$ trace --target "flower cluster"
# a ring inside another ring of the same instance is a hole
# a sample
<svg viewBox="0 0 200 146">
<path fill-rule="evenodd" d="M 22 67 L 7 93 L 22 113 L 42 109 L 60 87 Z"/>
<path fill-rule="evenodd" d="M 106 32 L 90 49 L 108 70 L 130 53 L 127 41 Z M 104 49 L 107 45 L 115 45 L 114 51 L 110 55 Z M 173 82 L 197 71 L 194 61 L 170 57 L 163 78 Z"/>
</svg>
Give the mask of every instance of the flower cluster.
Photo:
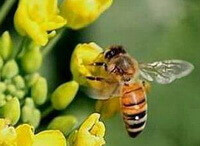
<svg viewBox="0 0 200 146">
<path fill-rule="evenodd" d="M 105 132 L 105 127 L 103 123 L 99 121 L 100 115 L 96 113 L 94 113 L 87 118 L 80 127 L 80 128 L 76 130 L 69 135 L 67 139 L 65 138 L 64 134 L 66 135 L 73 129 L 70 127 L 74 127 L 76 120 L 73 116 L 64 116 L 55 118 L 49 125 L 47 130 L 41 132 L 37 134 L 34 134 L 34 127 L 30 126 L 31 125 L 25 124 L 19 125 L 16 129 L 12 126 L 9 126 L 9 120 L 5 119 L 0 119 L 0 145 L 3 146 L 101 146 L 106 143 L 105 142 L 103 136 L 104 138 Z"/>
<path fill-rule="evenodd" d="M 0 118 L 0 145 L 11 146 L 52 146 L 56 145 L 63 146 L 101 146 L 105 144 L 104 136 L 105 134 L 105 127 L 103 123 L 99 121 L 100 115 L 96 113 L 89 116 L 78 129 L 76 128 L 78 123 L 77 118 L 72 115 L 63 115 L 55 117 L 48 125 L 45 125 L 48 130 L 34 134 L 34 129 L 37 128 L 41 131 L 40 122 L 50 112 L 55 109 L 58 110 L 63 110 L 70 104 L 76 95 L 80 85 L 86 85 L 91 84 L 85 80 L 84 76 L 92 74 L 90 69 L 86 66 L 103 50 L 94 43 L 78 45 L 73 54 L 71 64 L 71 70 L 73 74 L 73 80 L 59 86 L 51 93 L 48 92 L 48 84 L 46 79 L 38 71 L 42 65 L 45 49 L 49 48 L 49 44 L 53 44 L 56 39 L 56 36 L 59 36 L 61 31 L 56 31 L 59 29 L 65 30 L 66 28 L 75 29 L 80 29 L 87 26 L 93 22 L 107 9 L 111 6 L 113 0 L 64 0 L 60 3 L 56 0 L 19 0 L 18 6 L 14 16 L 14 23 L 16 30 L 21 37 L 21 42 L 18 47 L 14 46 L 16 40 L 12 40 L 8 31 L 5 31 L 0 38 Z M 48 95 L 50 98 L 51 102 L 48 102 Z M 20 125 L 16 127 L 16 129 L 14 125 Z M 50 46 L 52 49 L 53 45 Z"/>
<path fill-rule="evenodd" d="M 44 46 L 48 43 L 49 38 L 55 35 L 55 30 L 62 27 L 66 26 L 75 29 L 79 29 L 84 27 L 88 25 L 97 19 L 100 15 L 102 13 L 112 4 L 112 0 L 65 0 L 61 3 L 60 10 L 57 5 L 57 0 L 42 0 L 44 1 L 36 0 L 20 0 L 17 10 L 15 14 L 15 20 L 14 18 L 15 26 L 16 30 L 23 36 L 28 36 L 33 39 L 36 44 Z"/>
<path fill-rule="evenodd" d="M 4 119 L 0 119 L 0 145 L 3 146 L 56 146 L 54 145 L 62 146 L 66 146 L 66 141 L 64 136 L 60 131 L 56 130 L 49 130 L 43 131 L 35 135 L 33 131 L 34 128 L 31 126 L 27 124 L 24 124 L 20 125 L 15 129 L 14 127 L 10 126 L 9 125 L 9 121 Z"/>
<path fill-rule="evenodd" d="M 7 118 L 11 120 L 11 124 L 16 124 L 21 117 L 22 122 L 28 123 L 36 127 L 38 126 L 41 118 L 39 109 L 36 108 L 36 105 L 41 105 L 46 101 L 47 95 L 47 82 L 45 78 L 36 73 L 37 69 L 41 66 L 31 62 L 36 59 L 34 56 L 40 52 L 36 53 L 32 52 L 32 58 L 26 59 L 28 50 L 35 50 L 35 47 L 27 49 L 25 53 L 21 54 L 18 64 L 18 60 L 12 58 L 13 52 L 12 41 L 9 32 L 5 32 L 1 37 L 1 49 L 0 60 L 1 64 L 0 71 L 1 72 L 0 77 L 1 78 L 0 83 L 0 113 L 1 117 Z"/>
</svg>

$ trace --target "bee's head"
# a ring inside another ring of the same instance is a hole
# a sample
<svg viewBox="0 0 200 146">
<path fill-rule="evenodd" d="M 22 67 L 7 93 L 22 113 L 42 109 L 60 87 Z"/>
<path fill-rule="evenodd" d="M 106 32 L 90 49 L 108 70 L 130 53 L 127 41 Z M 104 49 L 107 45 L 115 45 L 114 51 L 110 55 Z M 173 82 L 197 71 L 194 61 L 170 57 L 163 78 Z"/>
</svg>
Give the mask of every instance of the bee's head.
<svg viewBox="0 0 200 146">
<path fill-rule="evenodd" d="M 118 79 L 126 82 L 132 80 L 130 79 L 134 78 L 138 71 L 138 64 L 136 60 L 129 56 L 123 48 L 119 46 L 115 47 L 113 47 L 105 53 L 105 58 L 108 59 L 108 67 L 107 65 L 108 72 L 109 72 L 116 76 Z"/>
<path fill-rule="evenodd" d="M 124 48 L 122 48 L 124 47 L 119 45 L 117 46 L 111 46 L 105 53 L 105 59 L 109 60 L 120 55 L 121 54 L 126 54 L 126 52 Z"/>
</svg>

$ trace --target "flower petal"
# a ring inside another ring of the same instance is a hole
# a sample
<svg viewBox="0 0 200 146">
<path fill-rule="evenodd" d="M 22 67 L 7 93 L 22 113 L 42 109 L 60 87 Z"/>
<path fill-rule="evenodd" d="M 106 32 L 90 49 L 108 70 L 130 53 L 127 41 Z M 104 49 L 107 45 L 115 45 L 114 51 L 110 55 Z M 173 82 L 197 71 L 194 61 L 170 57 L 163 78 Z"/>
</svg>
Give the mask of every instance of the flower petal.
<svg viewBox="0 0 200 146">
<path fill-rule="evenodd" d="M 17 134 L 17 138 L 16 142 L 17 140 L 17 145 L 22 146 L 32 146 L 33 142 L 34 135 L 33 132 L 33 127 L 27 124 L 25 124 L 18 126 L 16 129 Z"/>
<path fill-rule="evenodd" d="M 34 142 L 32 146 L 66 146 L 66 140 L 64 136 L 60 131 L 56 130 L 49 130 L 41 132 L 39 134 L 35 135 L 34 140 Z"/>
</svg>

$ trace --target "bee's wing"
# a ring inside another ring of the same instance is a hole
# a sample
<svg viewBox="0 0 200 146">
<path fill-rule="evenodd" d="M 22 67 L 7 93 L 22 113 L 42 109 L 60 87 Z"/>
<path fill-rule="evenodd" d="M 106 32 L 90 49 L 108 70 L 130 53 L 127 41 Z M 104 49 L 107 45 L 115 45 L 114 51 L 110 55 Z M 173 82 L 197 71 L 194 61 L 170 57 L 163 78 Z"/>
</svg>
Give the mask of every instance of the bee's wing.
<svg viewBox="0 0 200 146">
<path fill-rule="evenodd" d="M 194 66 L 190 63 L 186 61 L 180 60 L 166 60 L 164 61 L 159 61 L 151 63 L 142 63 L 139 65 L 140 71 L 140 73 L 141 77 L 149 81 L 154 81 L 161 84 L 168 84 L 175 80 L 176 79 L 181 78 L 185 76 L 186 76 L 191 73 L 194 68 Z"/>
<path fill-rule="evenodd" d="M 87 91 L 84 93 L 88 94 L 89 97 L 94 99 L 105 100 L 110 98 L 115 97 L 120 95 L 121 85 L 120 87 L 119 83 L 114 83 L 110 84 L 112 83 L 100 82 L 96 81 L 94 82 L 98 82 L 95 87 L 94 84 L 92 88 L 91 86 L 83 88 L 83 90 Z"/>
</svg>

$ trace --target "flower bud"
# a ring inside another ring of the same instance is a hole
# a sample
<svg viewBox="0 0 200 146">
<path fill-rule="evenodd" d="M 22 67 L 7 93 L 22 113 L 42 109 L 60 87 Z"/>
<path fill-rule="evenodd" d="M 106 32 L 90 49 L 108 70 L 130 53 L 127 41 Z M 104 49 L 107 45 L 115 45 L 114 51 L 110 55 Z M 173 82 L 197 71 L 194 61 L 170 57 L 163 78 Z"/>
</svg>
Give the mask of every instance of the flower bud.
<svg viewBox="0 0 200 146">
<path fill-rule="evenodd" d="M 109 8 L 112 3 L 112 0 L 91 0 L 64 0 L 61 5 L 61 15 L 65 18 L 66 18 L 68 22 L 67 25 L 68 26 L 73 29 L 79 29 L 84 27 L 95 21 L 105 10 Z"/>
<path fill-rule="evenodd" d="M 9 79 L 13 77 L 18 74 L 19 71 L 18 66 L 15 60 L 11 60 L 9 61 L 3 66 L 2 71 L 2 77 L 5 78 Z"/>
<path fill-rule="evenodd" d="M 25 88 L 25 82 L 22 76 L 18 75 L 19 76 L 14 77 L 13 81 L 17 89 L 21 89 Z"/>
<path fill-rule="evenodd" d="M 26 51 L 21 58 L 21 65 L 23 69 L 26 73 L 32 73 L 38 70 L 40 67 L 42 63 L 42 55 L 40 51 L 40 48 L 38 47 L 33 47 L 35 48 L 30 48 L 26 50 Z"/>
<path fill-rule="evenodd" d="M 5 97 L 6 101 L 9 101 L 13 99 L 13 96 L 11 95 L 6 95 Z"/>
<path fill-rule="evenodd" d="M 75 144 L 78 132 L 78 130 L 73 130 L 75 131 L 71 132 L 67 139 L 67 145 L 70 146 L 74 146 Z"/>
<path fill-rule="evenodd" d="M 0 107 L 4 106 L 6 104 L 5 95 L 1 93 L 0 94 Z"/>
<path fill-rule="evenodd" d="M 1 37 L 0 40 L 0 54 L 3 59 L 6 60 L 11 56 L 12 52 L 12 41 L 8 31 L 5 31 Z"/>
<path fill-rule="evenodd" d="M 47 89 L 48 91 L 47 83 L 46 79 L 42 77 L 40 77 L 32 87 L 31 90 L 31 97 L 32 97 L 34 102 L 39 105 L 41 105 L 46 101 L 47 95 Z"/>
<path fill-rule="evenodd" d="M 22 109 L 22 121 L 25 123 L 27 123 L 31 125 L 36 128 L 37 128 L 40 122 L 41 116 L 41 114 L 39 110 L 35 108 L 33 100 L 30 98 L 26 98 L 25 103 L 25 104 Z"/>
<path fill-rule="evenodd" d="M 9 119 L 13 125 L 17 123 L 20 117 L 20 104 L 18 99 L 17 98 L 13 98 L 8 101 L 7 102 L 5 105 L 0 108 L 0 115 L 5 118 Z"/>
<path fill-rule="evenodd" d="M 0 55 L 0 71 L 3 66 L 4 62 L 2 57 Z"/>
<path fill-rule="evenodd" d="M 19 99 L 23 99 L 25 95 L 25 91 L 21 90 L 17 90 L 13 95 L 14 95 Z"/>
<path fill-rule="evenodd" d="M 60 116 L 55 118 L 50 122 L 49 126 L 48 124 L 48 129 L 55 130 L 59 130 L 67 136 L 73 129 L 78 122 L 76 118 L 77 117 L 71 116 Z"/>
<path fill-rule="evenodd" d="M 3 93 L 6 89 L 6 84 L 4 82 L 0 82 L 0 93 Z"/>
<path fill-rule="evenodd" d="M 53 93 L 51 99 L 53 106 L 55 109 L 60 110 L 64 109 L 71 103 L 75 96 L 78 90 L 79 86 L 79 84 L 78 83 L 74 81 L 70 81 L 70 82 L 65 83 L 59 86 Z"/>
<path fill-rule="evenodd" d="M 32 74 L 25 76 L 27 86 L 30 87 L 32 87 L 37 81 L 40 77 L 41 76 L 37 73 L 33 73 L 35 74 Z"/>
<path fill-rule="evenodd" d="M 7 92 L 10 94 L 12 94 L 16 92 L 16 87 L 14 85 L 10 84 L 8 85 L 7 86 Z"/>
</svg>

